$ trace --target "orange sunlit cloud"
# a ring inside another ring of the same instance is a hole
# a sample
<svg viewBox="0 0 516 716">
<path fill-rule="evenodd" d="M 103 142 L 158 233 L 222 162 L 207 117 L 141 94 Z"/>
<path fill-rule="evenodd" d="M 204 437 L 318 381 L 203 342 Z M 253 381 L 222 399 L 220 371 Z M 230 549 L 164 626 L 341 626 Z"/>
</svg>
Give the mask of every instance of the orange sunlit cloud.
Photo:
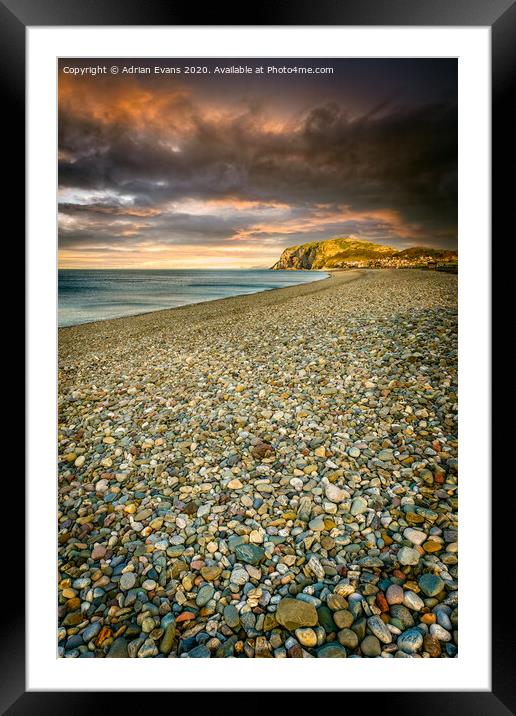
<svg viewBox="0 0 516 716">
<path fill-rule="evenodd" d="M 442 101 L 443 86 L 454 92 L 454 63 L 436 62 L 430 76 L 423 61 L 416 68 L 425 77 L 426 85 L 414 75 L 416 65 L 362 64 L 339 59 L 335 78 L 324 81 L 306 78 L 237 78 L 206 76 L 103 75 L 99 76 L 59 74 L 59 262 L 62 267 L 209 266 L 271 266 L 285 247 L 316 240 L 349 235 L 402 248 L 417 244 L 453 247 L 456 243 L 456 101 Z M 393 105 L 386 98 L 386 87 L 398 88 L 402 84 L 405 89 Z M 66 60 L 67 65 L 83 66 L 86 60 Z M 163 60 L 140 61 L 150 67 Z"/>
</svg>

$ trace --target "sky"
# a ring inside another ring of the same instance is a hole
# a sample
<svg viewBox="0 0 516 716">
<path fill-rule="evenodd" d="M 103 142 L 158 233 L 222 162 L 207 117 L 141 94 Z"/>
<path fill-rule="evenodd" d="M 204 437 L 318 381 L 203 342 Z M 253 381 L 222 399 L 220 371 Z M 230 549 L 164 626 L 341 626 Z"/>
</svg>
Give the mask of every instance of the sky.
<svg viewBox="0 0 516 716">
<path fill-rule="evenodd" d="M 141 59 L 60 59 L 59 63 L 58 184 L 59 267 L 69 268 L 270 268 L 285 247 L 342 236 L 351 236 L 403 249 L 412 246 L 457 248 L 457 64 L 455 59 Z M 185 67 L 206 68 L 202 73 L 185 73 Z M 251 72 L 231 73 L 233 67 L 249 67 Z"/>
</svg>

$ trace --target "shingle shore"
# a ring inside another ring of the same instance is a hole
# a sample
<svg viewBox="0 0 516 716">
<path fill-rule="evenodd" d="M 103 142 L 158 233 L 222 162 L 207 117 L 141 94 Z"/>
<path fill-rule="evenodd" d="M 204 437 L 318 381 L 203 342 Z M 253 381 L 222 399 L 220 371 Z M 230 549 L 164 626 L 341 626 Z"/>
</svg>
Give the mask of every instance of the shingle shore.
<svg viewBox="0 0 516 716">
<path fill-rule="evenodd" d="M 337 271 L 330 279 L 294 287 L 59 330 L 59 654 L 68 657 L 456 657 L 457 651 L 457 277 L 426 270 Z"/>
</svg>

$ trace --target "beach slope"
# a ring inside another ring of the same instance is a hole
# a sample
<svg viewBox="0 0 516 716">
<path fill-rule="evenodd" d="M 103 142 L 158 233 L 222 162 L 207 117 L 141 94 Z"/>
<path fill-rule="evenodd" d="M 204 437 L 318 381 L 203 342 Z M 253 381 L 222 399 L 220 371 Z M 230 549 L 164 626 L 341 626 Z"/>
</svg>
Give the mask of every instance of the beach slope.
<svg viewBox="0 0 516 716">
<path fill-rule="evenodd" d="M 59 330 L 59 473 L 58 486 L 59 652 L 61 656 L 132 657 L 297 657 L 340 658 L 348 656 L 455 657 L 457 647 L 457 276 L 416 270 L 342 271 L 315 283 Z"/>
</svg>

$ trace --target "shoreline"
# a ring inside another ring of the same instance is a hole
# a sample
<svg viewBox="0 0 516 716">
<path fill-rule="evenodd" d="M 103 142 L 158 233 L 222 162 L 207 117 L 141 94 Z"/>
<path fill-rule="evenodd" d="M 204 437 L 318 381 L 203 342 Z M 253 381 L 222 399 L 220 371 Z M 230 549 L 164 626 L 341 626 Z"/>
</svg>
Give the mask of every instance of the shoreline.
<svg viewBox="0 0 516 716">
<path fill-rule="evenodd" d="M 458 654 L 457 276 L 426 271 L 385 269 L 336 272 L 320 281 L 59 329 L 58 519 L 58 652 L 60 657 L 129 658 L 455 658 Z"/>
<path fill-rule="evenodd" d="M 326 278 L 292 286 L 265 290 L 250 294 L 245 294 L 148 312 L 124 317 L 103 320 L 71 326 L 58 327 L 57 335 L 59 360 L 68 360 L 89 352 L 92 345 L 96 351 L 101 350 L 104 341 L 111 351 L 124 340 L 147 339 L 156 334 L 177 328 L 186 332 L 194 339 L 196 327 L 203 328 L 222 320 L 240 320 L 247 315 L 270 308 L 274 309 L 290 302 L 309 297 L 326 291 L 337 285 L 341 286 L 363 280 L 372 270 L 366 269 L 350 271 L 346 270 L 329 274 Z"/>
<path fill-rule="evenodd" d="M 234 298 L 240 298 L 265 293 L 272 291 L 278 291 L 291 288 L 295 288 L 299 286 L 309 285 L 330 279 L 331 275 L 330 270 L 326 271 L 319 271 L 322 273 L 328 273 L 328 276 L 310 281 L 291 286 L 277 287 L 263 289 L 253 292 L 228 296 L 222 298 L 208 299 L 204 301 L 198 301 L 177 306 L 160 308 L 133 314 L 129 314 L 124 316 L 86 321 L 82 323 L 65 326 L 58 326 L 58 330 L 69 329 L 88 325 L 104 323 L 108 321 L 114 321 L 133 318 L 140 316 L 158 313 L 164 311 L 178 310 L 184 308 L 198 306 L 204 303 L 209 303 L 219 301 L 223 301 Z"/>
</svg>

